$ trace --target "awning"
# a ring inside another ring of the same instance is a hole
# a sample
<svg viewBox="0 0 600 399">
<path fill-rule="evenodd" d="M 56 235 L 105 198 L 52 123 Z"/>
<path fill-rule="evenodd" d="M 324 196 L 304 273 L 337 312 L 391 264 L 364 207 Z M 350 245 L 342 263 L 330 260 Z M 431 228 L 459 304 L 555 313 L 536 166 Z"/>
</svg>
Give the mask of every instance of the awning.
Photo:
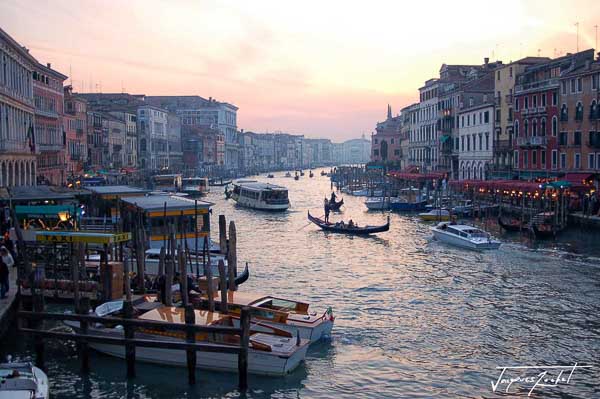
<svg viewBox="0 0 600 399">
<path fill-rule="evenodd" d="M 594 174 L 586 173 L 566 173 L 563 179 L 576 185 L 586 184 L 590 184 L 592 179 L 593 180 L 595 176 Z"/>
<path fill-rule="evenodd" d="M 59 218 L 59 213 L 64 212 L 71 214 L 76 211 L 78 215 L 81 213 L 81 209 L 77 206 L 61 205 L 37 205 L 33 206 L 17 205 L 15 208 L 15 212 L 17 215 L 17 217 L 24 217 L 31 218 L 35 217 L 50 218 Z"/>
</svg>

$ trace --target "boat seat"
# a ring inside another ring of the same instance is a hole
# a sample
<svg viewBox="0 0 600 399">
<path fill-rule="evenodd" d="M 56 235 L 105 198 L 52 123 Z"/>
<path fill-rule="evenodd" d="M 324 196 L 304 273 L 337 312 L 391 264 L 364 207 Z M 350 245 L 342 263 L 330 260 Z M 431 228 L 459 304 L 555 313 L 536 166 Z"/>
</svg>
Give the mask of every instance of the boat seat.
<svg viewBox="0 0 600 399">
<path fill-rule="evenodd" d="M 28 379 L 22 378 L 7 378 L 1 380 L 0 387 L 0 392 L 5 390 L 6 391 L 37 391 L 37 386 L 36 382 L 31 379 L 27 378 Z"/>
</svg>

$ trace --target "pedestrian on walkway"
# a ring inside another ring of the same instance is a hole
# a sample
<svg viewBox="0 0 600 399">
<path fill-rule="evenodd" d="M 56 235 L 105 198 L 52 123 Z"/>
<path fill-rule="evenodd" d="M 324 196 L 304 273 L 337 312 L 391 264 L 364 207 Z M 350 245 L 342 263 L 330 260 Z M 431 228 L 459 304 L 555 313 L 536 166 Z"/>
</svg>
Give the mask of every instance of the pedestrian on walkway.
<svg viewBox="0 0 600 399">
<path fill-rule="evenodd" d="M 9 268 L 5 262 L 4 263 L 4 258 L 2 255 L 0 258 L 0 299 L 5 299 L 7 294 L 9 290 Z"/>
</svg>

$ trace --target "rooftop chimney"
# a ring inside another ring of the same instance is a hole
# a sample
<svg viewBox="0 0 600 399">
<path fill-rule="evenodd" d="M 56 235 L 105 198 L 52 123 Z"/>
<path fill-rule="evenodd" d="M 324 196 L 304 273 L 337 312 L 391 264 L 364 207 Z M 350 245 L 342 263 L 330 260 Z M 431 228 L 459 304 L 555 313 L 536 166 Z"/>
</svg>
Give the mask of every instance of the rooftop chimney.
<svg viewBox="0 0 600 399">
<path fill-rule="evenodd" d="M 47 63 L 47 68 L 51 69 L 51 63 Z"/>
<path fill-rule="evenodd" d="M 484 64 L 487 66 L 489 62 L 489 57 L 485 57 L 484 60 Z"/>
</svg>

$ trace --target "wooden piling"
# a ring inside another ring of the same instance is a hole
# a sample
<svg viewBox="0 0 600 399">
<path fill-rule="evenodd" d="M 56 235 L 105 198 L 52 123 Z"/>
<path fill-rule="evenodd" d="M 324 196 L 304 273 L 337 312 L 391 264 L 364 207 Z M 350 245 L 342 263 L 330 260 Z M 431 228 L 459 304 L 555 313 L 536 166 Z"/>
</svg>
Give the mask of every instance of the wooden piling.
<svg viewBox="0 0 600 399">
<path fill-rule="evenodd" d="M 80 367 L 82 373 L 87 373 L 90 371 L 89 360 L 89 346 L 85 338 L 80 338 L 78 345 L 78 356 L 80 360 Z M 90 307 L 90 299 L 87 297 L 82 297 L 79 303 L 78 313 L 84 315 L 88 315 Z M 88 322 L 83 320 L 80 323 L 80 327 L 81 335 L 86 335 L 88 332 Z"/>
<path fill-rule="evenodd" d="M 236 227 L 234 221 L 230 221 L 229 228 L 229 241 L 227 257 L 228 259 L 228 270 L 229 290 L 233 291 L 237 289 L 235 282 L 235 278 L 237 275 L 237 236 Z"/>
<path fill-rule="evenodd" d="M 36 335 L 34 338 L 34 346 L 36 355 L 36 359 L 35 363 L 37 367 L 41 369 L 45 369 L 45 349 L 44 340 L 42 336 Z M 42 292 L 38 292 L 32 297 L 33 303 L 33 312 L 44 312 L 45 308 L 44 297 Z M 32 328 L 37 329 L 41 329 L 41 324 L 44 322 L 35 320 Z"/>
<path fill-rule="evenodd" d="M 239 390 L 246 391 L 248 387 L 248 351 L 249 343 L 250 321 L 250 310 L 246 305 L 241 309 L 240 322 L 241 333 L 240 340 L 240 352 L 238 358 Z"/>
<path fill-rule="evenodd" d="M 196 372 L 197 354 L 195 350 L 188 349 L 186 352 L 188 373 L 188 381 L 190 385 L 194 385 L 196 381 Z M 194 309 L 192 305 L 187 305 L 185 308 L 185 322 L 187 326 L 191 326 L 195 325 L 195 313 Z M 195 343 L 195 332 L 191 329 L 186 330 L 186 341 L 189 343 Z"/>
<path fill-rule="evenodd" d="M 188 294 L 187 275 L 187 271 L 185 254 L 181 246 L 179 244 L 177 255 L 178 255 L 178 259 L 180 278 L 180 291 L 183 305 L 185 308 L 188 304 Z"/>
<path fill-rule="evenodd" d="M 227 252 L 227 233 L 226 228 L 227 228 L 225 215 L 219 215 L 219 239 L 220 253 L 222 254 L 226 254 Z"/>
<path fill-rule="evenodd" d="M 210 250 L 208 250 L 208 240 L 205 236 L 205 250 L 207 257 L 207 263 L 205 266 L 204 274 L 207 281 L 207 293 L 209 305 L 209 311 L 214 312 L 215 310 L 214 299 L 214 295 L 212 283 L 212 271 L 210 254 Z"/>
<path fill-rule="evenodd" d="M 134 378 L 136 373 L 135 368 L 135 362 L 136 356 L 135 345 L 130 342 L 126 342 L 125 347 L 125 355 L 127 367 L 127 378 Z M 124 317 L 128 319 L 133 319 L 133 306 L 131 301 L 125 300 L 123 304 Z M 124 335 L 126 340 L 133 340 L 134 336 L 134 328 L 130 325 L 124 325 Z"/>
<path fill-rule="evenodd" d="M 218 266 L 220 282 L 219 287 L 220 285 L 221 296 L 220 311 L 225 314 L 228 313 L 227 294 L 228 291 L 225 267 L 223 260 L 219 260 Z"/>
</svg>

